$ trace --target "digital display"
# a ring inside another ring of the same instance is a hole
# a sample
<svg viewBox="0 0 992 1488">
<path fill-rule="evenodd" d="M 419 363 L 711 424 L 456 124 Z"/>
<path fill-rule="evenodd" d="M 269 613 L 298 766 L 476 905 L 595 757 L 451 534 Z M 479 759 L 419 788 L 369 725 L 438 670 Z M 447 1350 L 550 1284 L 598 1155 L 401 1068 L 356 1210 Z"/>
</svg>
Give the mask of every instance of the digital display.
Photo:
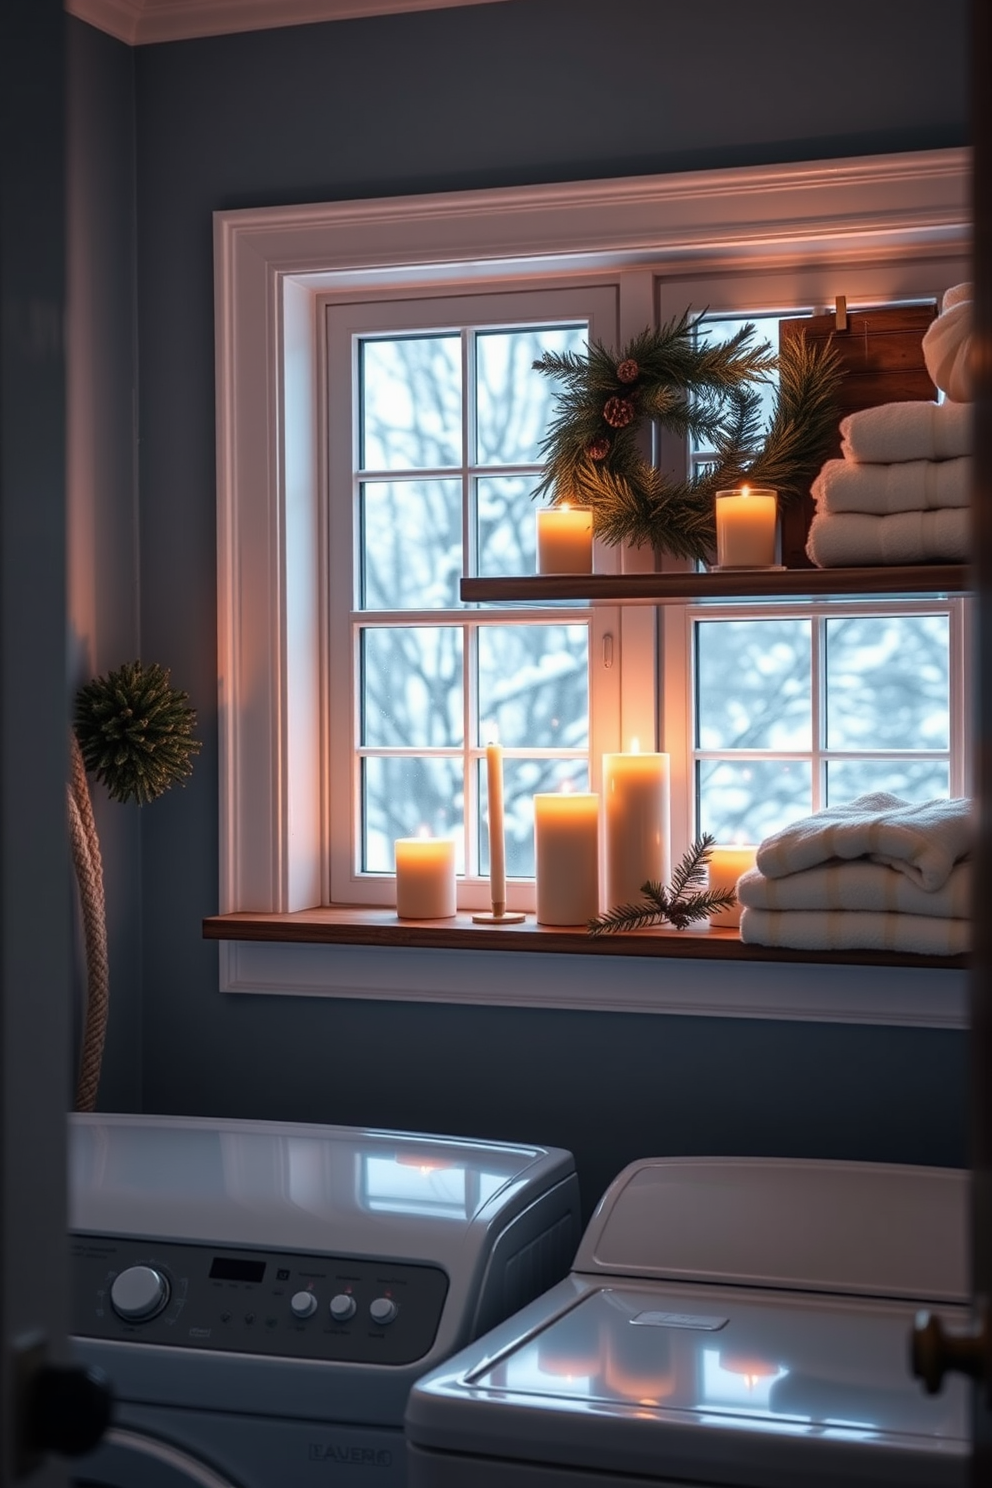
<svg viewBox="0 0 992 1488">
<path fill-rule="evenodd" d="M 209 1273 L 210 1279 L 252 1283 L 262 1282 L 266 1267 L 266 1262 L 229 1257 L 218 1257 L 213 1260 Z"/>
</svg>

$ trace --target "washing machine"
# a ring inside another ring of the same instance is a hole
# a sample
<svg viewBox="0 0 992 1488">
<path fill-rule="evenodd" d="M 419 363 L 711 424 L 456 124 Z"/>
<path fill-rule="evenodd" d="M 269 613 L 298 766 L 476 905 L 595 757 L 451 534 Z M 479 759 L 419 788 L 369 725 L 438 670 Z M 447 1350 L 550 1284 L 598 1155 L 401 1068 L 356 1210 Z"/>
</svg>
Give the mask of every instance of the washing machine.
<svg viewBox="0 0 992 1488">
<path fill-rule="evenodd" d="M 550 1148 L 328 1126 L 117 1115 L 76 1115 L 70 1118 L 69 1173 L 75 1352 L 110 1376 L 116 1400 L 112 1428 L 97 1450 L 73 1464 L 74 1483 L 104 1488 L 399 1488 L 407 1479 L 401 1422 L 410 1386 L 419 1375 L 566 1275 L 582 1229 L 572 1155 Z"/>
<path fill-rule="evenodd" d="M 626 1169 L 609 1188 L 588 1225 L 570 1275 L 545 1295 L 426 1375 L 412 1390 L 406 1416 L 411 1488 L 693 1488 L 704 1484 L 753 1488 L 964 1488 L 968 1473 L 968 1396 L 959 1377 L 929 1397 L 909 1373 L 909 1333 L 917 1308 L 936 1307 L 950 1325 L 967 1319 L 967 1175 L 959 1171 L 884 1165 L 710 1158 L 645 1160 Z"/>
</svg>

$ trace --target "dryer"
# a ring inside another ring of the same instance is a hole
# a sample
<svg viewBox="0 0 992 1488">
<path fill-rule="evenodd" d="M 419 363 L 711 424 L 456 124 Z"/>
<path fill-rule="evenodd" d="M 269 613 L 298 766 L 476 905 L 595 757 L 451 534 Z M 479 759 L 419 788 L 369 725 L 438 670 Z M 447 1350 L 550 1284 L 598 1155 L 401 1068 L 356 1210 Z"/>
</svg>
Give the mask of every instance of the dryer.
<svg viewBox="0 0 992 1488">
<path fill-rule="evenodd" d="M 410 1386 L 419 1375 L 564 1276 L 580 1234 L 578 1189 L 571 1155 L 559 1149 L 326 1126 L 146 1116 L 75 1115 L 70 1118 L 69 1177 L 76 1354 L 109 1374 L 117 1400 L 111 1433 L 98 1449 L 74 1464 L 75 1482 L 101 1488 L 315 1488 L 360 1483 L 398 1488 L 406 1481 L 401 1421 Z"/>
<path fill-rule="evenodd" d="M 968 1480 L 968 1393 L 957 1377 L 931 1398 L 909 1373 L 909 1334 L 917 1308 L 936 1307 L 952 1323 L 967 1319 L 967 1173 L 890 1165 L 711 1158 L 645 1160 L 626 1169 L 608 1189 L 587 1228 L 569 1278 L 423 1378 L 412 1390 L 406 1418 L 412 1488 L 730 1488 L 964 1488 Z"/>
</svg>

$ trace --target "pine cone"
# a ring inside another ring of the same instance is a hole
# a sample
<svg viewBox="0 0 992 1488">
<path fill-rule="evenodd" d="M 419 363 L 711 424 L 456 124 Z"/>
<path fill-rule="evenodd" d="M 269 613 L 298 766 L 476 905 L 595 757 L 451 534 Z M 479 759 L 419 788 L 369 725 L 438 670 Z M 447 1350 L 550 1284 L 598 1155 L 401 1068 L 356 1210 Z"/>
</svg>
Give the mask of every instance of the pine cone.
<svg viewBox="0 0 992 1488">
<path fill-rule="evenodd" d="M 611 446 L 609 439 L 604 436 L 593 441 L 586 447 L 586 453 L 589 458 L 594 461 L 601 461 L 606 458 Z"/>
<path fill-rule="evenodd" d="M 640 370 L 638 363 L 632 358 L 627 358 L 619 363 L 616 370 L 616 375 L 619 382 L 623 384 L 630 384 L 637 380 Z"/>
<path fill-rule="evenodd" d="M 188 695 L 169 686 L 169 672 L 156 664 L 144 667 L 137 661 L 90 683 L 76 693 L 75 729 L 86 768 L 95 773 L 113 799 L 123 802 L 133 799 L 140 804 L 152 801 L 174 783 L 192 774 L 190 757 L 199 751 L 202 744 L 191 736 L 197 714 L 188 705 Z"/>
<path fill-rule="evenodd" d="M 635 419 L 635 407 L 631 400 L 613 396 L 606 401 L 603 411 L 603 418 L 612 428 L 619 429 L 626 427 Z"/>
</svg>

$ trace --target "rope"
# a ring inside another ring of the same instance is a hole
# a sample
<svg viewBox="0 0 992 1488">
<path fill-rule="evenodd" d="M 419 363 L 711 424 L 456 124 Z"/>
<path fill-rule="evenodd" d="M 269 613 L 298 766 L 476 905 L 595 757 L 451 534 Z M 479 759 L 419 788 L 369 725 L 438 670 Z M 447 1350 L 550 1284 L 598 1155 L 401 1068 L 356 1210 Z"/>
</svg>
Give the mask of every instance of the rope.
<svg viewBox="0 0 992 1488">
<path fill-rule="evenodd" d="M 70 782 L 67 788 L 68 817 L 72 858 L 81 897 L 87 976 L 87 994 L 84 1035 L 75 1105 L 77 1110 L 90 1111 L 95 1108 L 106 1032 L 109 998 L 106 915 L 101 855 L 84 763 L 75 733 L 70 730 Z"/>
</svg>

